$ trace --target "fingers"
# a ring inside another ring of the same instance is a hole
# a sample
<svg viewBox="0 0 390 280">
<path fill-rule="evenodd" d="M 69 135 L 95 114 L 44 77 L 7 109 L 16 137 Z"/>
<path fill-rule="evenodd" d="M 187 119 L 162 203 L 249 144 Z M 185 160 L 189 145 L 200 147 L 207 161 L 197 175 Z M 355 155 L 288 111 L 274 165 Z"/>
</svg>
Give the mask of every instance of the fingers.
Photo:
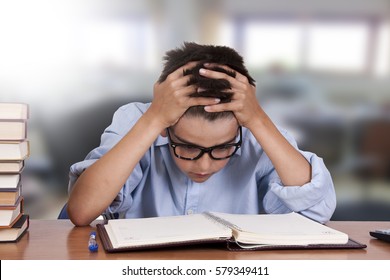
<svg viewBox="0 0 390 280">
<path fill-rule="evenodd" d="M 230 111 L 235 112 L 243 108 L 241 108 L 242 103 L 235 103 L 231 102 L 229 103 L 211 104 L 206 104 L 206 107 L 205 105 L 204 110 L 211 113 L 216 112 Z"/>
<path fill-rule="evenodd" d="M 232 92 L 233 91 L 242 90 L 246 90 L 247 86 L 249 85 L 248 81 L 246 77 L 240 74 L 236 74 L 235 78 L 225 73 L 211 70 L 203 68 L 202 67 L 199 71 L 200 75 L 201 75 L 208 78 L 215 79 L 222 79 L 226 80 L 230 83 Z"/>
<path fill-rule="evenodd" d="M 186 69 L 190 69 L 196 66 L 197 62 L 196 61 L 192 61 L 182 66 L 167 76 L 166 80 L 165 80 L 160 84 L 165 84 L 167 88 L 168 88 L 173 92 L 181 90 L 183 88 L 187 88 L 188 83 L 192 76 L 193 75 L 183 75 Z M 192 92 L 197 92 L 195 88 Z M 194 89 L 191 87 L 189 87 L 189 89 Z"/>
<path fill-rule="evenodd" d="M 168 78 L 173 79 L 181 79 L 179 78 L 183 77 L 183 72 L 184 74 L 185 70 L 194 68 L 197 64 L 198 62 L 196 61 L 192 61 L 184 65 L 177 69 L 169 75 L 168 74 L 167 80 Z"/>
<path fill-rule="evenodd" d="M 210 105 L 214 105 L 219 103 L 220 99 L 219 98 L 209 97 L 195 97 L 190 95 L 197 91 L 197 89 L 195 85 L 191 85 L 176 91 L 172 94 L 176 95 L 175 98 L 177 101 L 178 106 L 183 107 L 187 109 L 192 106 L 205 105 L 203 106 Z"/>
<path fill-rule="evenodd" d="M 188 101 L 190 102 L 189 107 L 194 106 L 211 106 L 219 103 L 220 101 L 220 99 L 216 98 L 198 97 L 191 97 Z"/>
<path fill-rule="evenodd" d="M 176 95 L 178 97 L 182 97 L 187 99 L 188 98 L 192 98 L 189 96 L 195 92 L 196 92 L 197 88 L 195 85 L 191 85 L 189 86 L 183 87 L 176 90 L 177 91 L 172 92 L 172 94 Z"/>
<path fill-rule="evenodd" d="M 234 70 L 228 66 L 220 64 L 212 63 L 205 63 L 204 66 L 206 71 L 203 71 L 201 68 L 200 74 L 204 75 L 201 73 L 203 72 L 206 76 L 210 75 L 215 75 L 215 78 L 219 79 L 222 77 L 224 77 L 224 79 L 228 79 L 230 81 L 231 79 L 235 79 L 242 82 L 248 82 L 248 81 L 247 77 L 238 72 Z M 234 72 L 235 73 L 235 77 L 232 77 L 224 73 L 216 71 L 214 71 L 211 69 L 208 68 L 214 68 L 212 67 L 217 67 L 222 68 L 230 72 Z M 223 75 L 218 75 L 218 74 L 222 74 Z M 209 77 L 212 78 L 211 76 Z"/>
<path fill-rule="evenodd" d="M 225 73 L 216 71 L 208 68 L 219 67 L 231 72 L 235 72 L 229 66 L 224 65 L 205 63 L 203 68 L 199 70 L 200 75 L 204 76 L 211 79 L 224 79 L 230 81 L 231 87 L 228 91 L 233 93 L 232 102 L 228 103 L 220 104 L 220 100 L 213 97 L 199 97 L 191 96 L 193 93 L 200 92 L 205 89 L 198 88 L 196 84 L 188 85 L 188 81 L 191 79 L 192 75 L 184 75 L 185 70 L 196 67 L 199 63 L 199 61 L 192 61 L 180 67 L 170 74 L 165 81 L 156 85 L 155 93 L 160 96 L 160 101 L 163 103 L 176 104 L 171 108 L 175 108 L 180 111 L 190 107 L 199 105 L 206 106 L 206 111 L 214 112 L 223 111 L 234 111 L 241 110 L 240 106 L 248 101 L 246 96 L 248 92 L 252 92 L 252 87 L 249 83 L 247 77 L 237 72 L 235 78 Z"/>
<path fill-rule="evenodd" d="M 227 91 L 233 93 L 231 101 L 227 103 L 213 104 L 205 106 L 205 111 L 209 112 L 213 112 L 232 111 L 240 123 L 246 123 L 248 119 L 250 119 L 251 112 L 258 110 L 257 106 L 256 91 L 255 86 L 250 84 L 247 77 L 241 74 L 236 72 L 236 76 L 232 77 L 228 74 L 210 69 L 208 69 L 216 66 L 224 69 L 228 71 L 234 71 L 229 67 L 225 65 L 213 64 L 207 63 L 203 65 L 206 67 L 199 70 L 200 74 L 208 78 L 215 79 L 224 79 L 229 81 L 231 88 Z"/>
</svg>

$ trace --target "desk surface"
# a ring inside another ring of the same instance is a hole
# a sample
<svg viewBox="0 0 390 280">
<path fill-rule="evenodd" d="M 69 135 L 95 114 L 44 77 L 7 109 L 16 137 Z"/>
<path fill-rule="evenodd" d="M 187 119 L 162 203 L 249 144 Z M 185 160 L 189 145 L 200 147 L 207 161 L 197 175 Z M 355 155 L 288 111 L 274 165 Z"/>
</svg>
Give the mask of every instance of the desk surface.
<svg viewBox="0 0 390 280">
<path fill-rule="evenodd" d="M 305 250 L 289 250 L 238 252 L 231 252 L 222 247 L 208 246 L 185 248 L 164 249 L 121 253 L 106 253 L 103 248 L 99 238 L 98 239 L 99 249 L 97 253 L 89 253 L 88 248 L 88 241 L 90 232 L 96 230 L 95 221 L 91 226 L 83 227 L 76 227 L 68 220 L 31 220 L 29 230 L 18 243 L 0 243 L 0 259 L 26 259 L 30 260 L 37 259 L 45 260 L 50 259 L 56 260 L 71 259 L 153 259 L 190 259 L 201 260 L 224 259 L 253 260 L 257 259 L 284 260 L 294 259 L 301 260 L 309 259 L 326 260 L 344 259 L 349 260 L 390 260 L 390 244 L 371 237 L 368 232 L 377 229 L 390 229 L 390 222 L 357 222 L 331 221 L 327 225 L 346 233 L 353 239 L 367 245 L 367 249 L 339 249 Z"/>
</svg>

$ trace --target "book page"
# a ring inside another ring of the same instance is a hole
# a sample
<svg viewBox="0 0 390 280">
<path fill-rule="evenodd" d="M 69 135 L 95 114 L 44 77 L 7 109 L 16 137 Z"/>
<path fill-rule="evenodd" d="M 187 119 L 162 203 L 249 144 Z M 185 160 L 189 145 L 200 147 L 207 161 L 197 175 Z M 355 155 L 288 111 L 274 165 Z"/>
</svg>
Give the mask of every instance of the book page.
<svg viewBox="0 0 390 280">
<path fill-rule="evenodd" d="M 5 206 L 4 208 L 6 209 L 2 209 L 0 213 L 0 227 L 7 227 L 11 225 L 15 220 L 21 212 L 22 206 L 22 200 L 19 200 L 19 202 L 16 206 L 15 208 Z"/>
<path fill-rule="evenodd" d="M 232 227 L 236 241 L 244 243 L 253 244 L 288 245 L 328 244 L 344 244 L 348 242 L 348 235 L 339 231 L 335 230 L 305 217 L 297 213 L 281 214 L 242 215 L 236 214 L 216 213 L 210 213 L 219 218 L 226 220 L 228 224 Z"/>
<path fill-rule="evenodd" d="M 0 189 L 16 189 L 18 185 L 20 179 L 20 175 L 18 174 L 5 174 L 0 176 Z"/>
<path fill-rule="evenodd" d="M 6 140 L 4 141 L 15 140 L 22 140 L 26 138 L 26 122 L 24 121 L 0 121 L 0 140 Z"/>
<path fill-rule="evenodd" d="M 214 221 L 202 214 L 193 214 L 194 215 L 160 217 L 137 219 L 127 219 L 109 220 L 105 227 L 114 248 L 145 245 L 153 245 L 174 242 L 180 242 L 196 240 L 230 238 L 232 233 L 230 229 Z"/>
<path fill-rule="evenodd" d="M 17 120 L 24 119 L 28 119 L 29 115 L 29 108 L 28 104 L 22 103 L 5 103 L 1 102 L 0 105 L 0 120 L 4 119 L 5 120 L 15 119 Z"/>
</svg>

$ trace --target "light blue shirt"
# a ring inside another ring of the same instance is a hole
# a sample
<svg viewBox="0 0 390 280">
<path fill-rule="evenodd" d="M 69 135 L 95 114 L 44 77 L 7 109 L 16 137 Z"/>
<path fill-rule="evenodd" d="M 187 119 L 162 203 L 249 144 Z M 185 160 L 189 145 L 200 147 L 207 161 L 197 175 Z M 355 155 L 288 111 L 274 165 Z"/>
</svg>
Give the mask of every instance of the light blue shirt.
<svg viewBox="0 0 390 280">
<path fill-rule="evenodd" d="M 298 212 L 322 223 L 326 222 L 331 218 L 336 206 L 336 196 L 331 176 L 324 164 L 322 159 L 312 153 L 300 151 L 312 166 L 312 177 L 310 182 L 302 186 L 294 186 L 284 187 L 270 160 L 252 134 L 248 129 L 243 128 L 242 145 L 235 155 L 230 158 L 226 166 L 203 183 L 197 183 L 188 178 L 176 165 L 169 150 L 168 138 L 159 136 L 137 165 L 116 197 L 106 211 L 108 213 L 119 213 L 126 218 L 133 218 L 190 214 L 211 211 L 241 214 L 280 213 Z M 108 151 L 127 133 L 151 104 L 131 103 L 121 107 L 115 112 L 112 123 L 103 133 L 100 146 L 91 151 L 83 161 L 73 164 L 70 169 L 69 192 L 81 173 Z M 297 147 L 295 140 L 285 131 L 280 128 L 281 132 L 291 144 Z"/>
</svg>

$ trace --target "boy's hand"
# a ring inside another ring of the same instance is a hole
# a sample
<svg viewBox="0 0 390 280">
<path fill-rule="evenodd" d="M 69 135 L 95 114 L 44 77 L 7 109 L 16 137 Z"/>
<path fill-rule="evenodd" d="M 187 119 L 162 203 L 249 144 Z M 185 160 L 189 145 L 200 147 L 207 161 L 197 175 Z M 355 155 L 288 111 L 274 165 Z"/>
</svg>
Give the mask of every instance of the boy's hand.
<svg viewBox="0 0 390 280">
<path fill-rule="evenodd" d="M 192 75 L 183 75 L 185 69 L 190 69 L 196 66 L 197 62 L 190 62 L 179 68 L 170 74 L 163 83 L 156 82 L 154 86 L 154 97 L 151 106 L 148 111 L 151 114 L 161 122 L 162 128 L 170 127 L 176 123 L 189 107 L 200 105 L 211 105 L 216 104 L 221 100 L 213 98 L 195 97 L 191 97 L 189 96 L 197 91 L 197 85 L 187 85 Z"/>
<path fill-rule="evenodd" d="M 256 90 L 255 86 L 251 85 L 246 77 L 238 72 L 235 71 L 229 67 L 224 65 L 217 65 L 209 63 L 204 64 L 205 68 L 201 68 L 199 72 L 202 76 L 214 79 L 224 79 L 229 81 L 231 85 L 231 89 L 228 91 L 233 93 L 231 102 L 214 105 L 205 106 L 205 111 L 211 112 L 232 111 L 240 124 L 241 125 L 251 129 L 252 122 L 259 118 L 256 118 L 264 113 L 258 102 L 256 96 Z M 206 69 L 213 66 L 217 66 L 236 73 L 236 77 L 232 77 L 224 73 L 208 69 Z"/>
</svg>

